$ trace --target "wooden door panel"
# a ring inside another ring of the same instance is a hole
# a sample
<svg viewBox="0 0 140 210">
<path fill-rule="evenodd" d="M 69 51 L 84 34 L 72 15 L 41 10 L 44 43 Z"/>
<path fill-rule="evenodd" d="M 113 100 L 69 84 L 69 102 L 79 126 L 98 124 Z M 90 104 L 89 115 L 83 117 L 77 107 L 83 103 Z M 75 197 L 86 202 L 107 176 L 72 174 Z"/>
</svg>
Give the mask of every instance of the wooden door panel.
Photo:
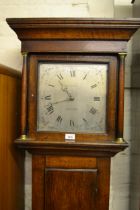
<svg viewBox="0 0 140 210">
<path fill-rule="evenodd" d="M 95 200 L 97 188 L 97 169 L 57 169 L 51 168 L 45 170 L 45 210 L 86 210 L 94 210 L 96 209 L 95 204 Z"/>
</svg>

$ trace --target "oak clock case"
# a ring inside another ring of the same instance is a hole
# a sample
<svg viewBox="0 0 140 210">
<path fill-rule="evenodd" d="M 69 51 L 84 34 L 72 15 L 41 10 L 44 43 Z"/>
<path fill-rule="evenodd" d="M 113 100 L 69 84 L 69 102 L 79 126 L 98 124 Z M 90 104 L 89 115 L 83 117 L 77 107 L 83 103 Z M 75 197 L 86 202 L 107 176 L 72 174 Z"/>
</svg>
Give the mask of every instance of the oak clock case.
<svg viewBox="0 0 140 210">
<path fill-rule="evenodd" d="M 36 135 L 39 139 L 45 138 L 49 141 L 56 136 L 55 141 L 66 141 L 66 135 L 70 133 L 76 135 L 74 141 L 83 141 L 81 137 L 83 136 L 90 141 L 94 140 L 94 138 L 101 139 L 110 139 L 114 137 L 116 99 L 116 94 L 112 94 L 112 89 L 116 91 L 117 63 L 117 59 L 112 56 L 99 56 L 92 55 L 88 56 L 74 55 L 45 55 L 31 55 L 29 63 L 31 63 L 30 73 L 29 78 L 31 78 L 29 81 L 30 87 L 29 98 L 34 98 L 30 105 L 29 112 L 29 130 L 31 131 L 30 135 Z M 34 115 L 34 125 L 32 121 Z M 32 80 L 35 81 L 32 86 Z"/>
<path fill-rule="evenodd" d="M 110 167 L 111 157 L 123 150 L 129 145 L 123 140 L 124 103 L 124 81 L 125 59 L 127 52 L 127 43 L 132 35 L 140 26 L 140 20 L 136 19 L 114 20 L 116 19 L 54 18 L 16 18 L 14 19 L 7 19 L 8 24 L 16 33 L 22 44 L 23 64 L 22 79 L 21 120 L 21 136 L 15 141 L 15 145 L 22 150 L 28 150 L 32 155 L 32 210 L 109 210 L 110 174 Z"/>
</svg>

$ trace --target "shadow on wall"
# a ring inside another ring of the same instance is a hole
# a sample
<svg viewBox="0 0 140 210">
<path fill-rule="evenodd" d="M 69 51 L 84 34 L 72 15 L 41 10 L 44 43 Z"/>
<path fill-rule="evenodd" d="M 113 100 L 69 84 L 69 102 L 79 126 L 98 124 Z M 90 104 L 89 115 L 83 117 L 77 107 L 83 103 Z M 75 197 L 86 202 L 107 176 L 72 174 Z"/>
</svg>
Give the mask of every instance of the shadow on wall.
<svg viewBox="0 0 140 210">
<path fill-rule="evenodd" d="M 131 85 L 132 89 L 131 93 L 131 148 L 130 152 L 131 152 L 130 173 L 130 209 L 128 210 L 140 210 L 140 29 L 134 36 L 132 42 L 132 51 L 133 55 L 132 58 L 131 79 Z M 133 17 L 138 18 L 140 18 L 140 1 L 136 1 L 133 7 Z"/>
<path fill-rule="evenodd" d="M 115 10 L 114 14 L 115 18 L 125 18 L 132 17 L 132 5 L 130 4 L 128 5 L 115 5 Z"/>
</svg>

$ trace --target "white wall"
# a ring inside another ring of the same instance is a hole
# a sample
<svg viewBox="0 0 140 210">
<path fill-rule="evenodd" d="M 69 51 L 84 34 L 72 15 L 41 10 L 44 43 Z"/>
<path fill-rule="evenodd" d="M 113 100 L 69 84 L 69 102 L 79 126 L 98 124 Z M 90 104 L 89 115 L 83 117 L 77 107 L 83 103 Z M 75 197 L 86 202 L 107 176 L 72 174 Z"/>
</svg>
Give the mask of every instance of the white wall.
<svg viewBox="0 0 140 210">
<path fill-rule="evenodd" d="M 113 17 L 113 0 L 102 0 L 102 4 L 100 4 L 100 1 L 92 0 L 29 0 L 0 0 L 0 56 L 0 63 L 5 64 L 16 69 L 21 70 L 22 62 L 22 58 L 20 54 L 20 41 L 18 41 L 16 36 L 8 26 L 6 23 L 5 19 L 11 17 L 91 17 L 89 16 L 98 17 Z"/>
<path fill-rule="evenodd" d="M 132 17 L 132 7 L 131 0 L 114 0 L 114 6 L 115 4 L 114 11 L 114 17 L 122 18 L 131 17 Z"/>
<path fill-rule="evenodd" d="M 133 89 L 131 90 L 132 94 L 131 101 L 131 116 L 132 120 L 131 133 L 131 151 L 130 149 L 131 154 L 130 175 L 130 210 L 139 210 L 140 208 L 140 29 L 134 36 L 132 42 L 132 59 L 131 80 L 131 86 Z M 133 17 L 138 18 L 140 18 L 140 0 L 135 0 L 135 2 L 133 8 Z"/>
<path fill-rule="evenodd" d="M 112 192 L 111 196 L 115 198 L 116 201 L 111 202 L 111 210 L 123 209 L 134 210 L 140 210 L 140 127 L 139 129 L 140 121 L 140 30 L 135 33 L 135 34 L 131 40 L 128 45 L 128 49 L 129 49 L 126 61 L 125 86 L 125 133 L 124 138 L 129 142 L 129 148 L 125 152 L 121 159 L 121 153 L 117 156 L 113 158 L 112 163 L 112 178 L 114 173 L 115 173 L 114 177 L 119 174 L 122 178 L 114 183 L 115 179 L 113 179 L 112 184 Z M 135 17 L 140 19 L 140 0 L 135 0 L 134 6 L 131 5 L 131 1 L 125 0 L 115 0 L 116 4 L 114 13 L 116 18 Z M 116 162 L 116 158 L 119 165 L 118 170 L 115 164 Z M 113 205 L 116 203 L 117 205 Z"/>
<path fill-rule="evenodd" d="M 129 210 L 130 208 L 130 163 L 131 157 L 130 153 L 131 137 L 131 93 L 130 89 L 131 85 L 131 76 L 132 50 L 132 41 L 130 40 L 128 44 L 128 53 L 126 58 L 125 77 L 125 103 L 124 124 L 124 138 L 129 144 L 129 148 L 113 157 L 112 159 L 111 170 L 111 193 L 110 206 L 110 210 Z M 131 0 L 114 0 L 115 5 L 114 6 L 114 17 L 117 18 L 128 18 L 132 17 L 132 7 Z"/>
</svg>

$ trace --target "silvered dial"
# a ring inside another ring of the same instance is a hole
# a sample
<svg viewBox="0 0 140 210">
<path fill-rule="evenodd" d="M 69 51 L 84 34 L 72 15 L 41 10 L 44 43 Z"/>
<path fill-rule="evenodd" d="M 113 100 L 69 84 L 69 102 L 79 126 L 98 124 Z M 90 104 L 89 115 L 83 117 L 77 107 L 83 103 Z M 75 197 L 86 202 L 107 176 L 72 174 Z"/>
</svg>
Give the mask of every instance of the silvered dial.
<svg viewBox="0 0 140 210">
<path fill-rule="evenodd" d="M 63 132 L 104 133 L 106 130 L 106 106 L 107 84 L 107 64 L 81 64 L 67 63 L 69 64 L 58 63 L 54 64 L 50 63 L 40 63 L 38 67 L 38 93 L 37 116 L 37 131 L 57 131 Z"/>
</svg>

